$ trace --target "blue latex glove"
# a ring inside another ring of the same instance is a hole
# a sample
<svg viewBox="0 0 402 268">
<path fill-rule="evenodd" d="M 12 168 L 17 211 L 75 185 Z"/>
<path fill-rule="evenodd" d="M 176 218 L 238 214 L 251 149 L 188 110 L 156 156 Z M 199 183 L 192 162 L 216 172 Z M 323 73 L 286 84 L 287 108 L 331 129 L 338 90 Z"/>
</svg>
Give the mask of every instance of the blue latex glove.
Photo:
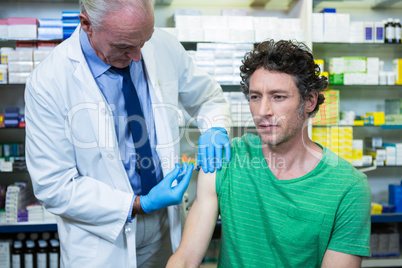
<svg viewBox="0 0 402 268">
<path fill-rule="evenodd" d="M 212 127 L 200 136 L 199 141 L 199 147 L 197 159 L 197 171 L 201 166 L 205 173 L 211 172 L 211 173 L 215 171 L 215 168 L 219 170 L 222 168 L 222 148 L 225 147 L 225 158 L 226 162 L 229 162 L 231 158 L 231 152 L 230 141 L 227 132 L 224 128 L 218 127 Z"/>
<path fill-rule="evenodd" d="M 184 193 L 187 188 L 189 184 L 194 167 L 193 163 L 189 165 L 185 162 L 181 168 L 179 164 L 175 164 L 175 169 L 169 173 L 155 186 L 151 189 L 147 195 L 140 195 L 140 203 L 143 210 L 148 214 L 149 214 L 153 211 L 161 209 L 173 205 L 181 204 Z M 177 185 L 173 187 L 171 185 L 176 178 L 177 180 Z"/>
</svg>

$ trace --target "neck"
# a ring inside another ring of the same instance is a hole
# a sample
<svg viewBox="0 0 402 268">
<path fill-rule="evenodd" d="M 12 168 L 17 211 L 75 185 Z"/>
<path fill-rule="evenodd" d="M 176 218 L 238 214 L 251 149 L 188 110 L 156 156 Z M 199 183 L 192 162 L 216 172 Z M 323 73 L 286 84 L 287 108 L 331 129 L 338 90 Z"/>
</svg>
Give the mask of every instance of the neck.
<svg viewBox="0 0 402 268">
<path fill-rule="evenodd" d="M 307 127 L 304 130 L 290 140 L 278 145 L 274 146 L 264 144 L 262 147 L 263 154 L 268 166 L 277 179 L 292 179 L 300 177 L 306 174 L 315 168 L 322 158 L 323 154 L 323 150 L 308 137 Z"/>
</svg>

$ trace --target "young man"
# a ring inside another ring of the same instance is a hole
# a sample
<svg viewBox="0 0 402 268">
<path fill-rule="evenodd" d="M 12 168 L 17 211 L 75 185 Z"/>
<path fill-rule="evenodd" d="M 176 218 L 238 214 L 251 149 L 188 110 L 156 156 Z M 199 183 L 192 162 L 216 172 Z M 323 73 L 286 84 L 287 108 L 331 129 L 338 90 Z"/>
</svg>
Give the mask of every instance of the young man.
<svg viewBox="0 0 402 268">
<path fill-rule="evenodd" d="M 168 262 L 168 267 L 198 267 L 207 249 L 219 213 L 222 220 L 222 231 L 219 267 L 361 267 L 361 256 L 369 256 L 370 216 L 370 190 L 365 176 L 332 152 L 308 139 L 307 120 L 317 112 L 324 99 L 320 93 L 327 85 L 326 78 L 319 76 L 319 69 L 307 47 L 301 44 L 284 41 L 266 41 L 246 55 L 241 70 L 243 91 L 248 98 L 258 135 L 247 134 L 232 141 L 232 161 L 223 165 L 223 169 L 213 174 L 199 173 L 196 197 L 187 218 L 181 243 L 178 250 Z"/>
<path fill-rule="evenodd" d="M 174 165 L 180 158 L 179 146 L 178 103 L 182 104 L 189 114 L 197 118 L 198 125 L 202 132 L 201 147 L 208 152 L 208 156 L 221 155 L 222 145 L 226 143 L 230 148 L 225 128 L 230 128 L 225 119 L 230 116 L 230 109 L 223 96 L 222 89 L 211 77 L 194 65 L 192 60 L 179 42 L 166 32 L 154 28 L 153 0 L 81 0 L 80 25 L 71 37 L 56 48 L 33 72 L 27 82 L 25 94 L 26 108 L 26 145 L 27 165 L 32 181 L 35 195 L 49 211 L 58 216 L 58 231 L 61 244 L 61 267 L 163 267 L 180 242 L 181 232 L 179 204 L 190 180 L 193 166 L 189 165 L 183 177 L 184 169 Z M 205 172 L 213 171 L 214 167 L 204 154 L 201 165 Z"/>
</svg>

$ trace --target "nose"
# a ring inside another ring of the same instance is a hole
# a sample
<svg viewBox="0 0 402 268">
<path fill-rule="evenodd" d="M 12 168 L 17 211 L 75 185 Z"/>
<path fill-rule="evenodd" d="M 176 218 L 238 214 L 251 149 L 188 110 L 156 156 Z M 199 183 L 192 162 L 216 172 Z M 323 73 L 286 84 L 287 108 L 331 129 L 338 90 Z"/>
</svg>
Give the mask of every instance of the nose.
<svg viewBox="0 0 402 268">
<path fill-rule="evenodd" d="M 134 48 L 127 52 L 127 56 L 134 61 L 137 62 L 141 60 L 141 48 L 139 45 L 138 47 L 134 47 Z"/>
<path fill-rule="evenodd" d="M 264 96 L 261 100 L 259 110 L 259 114 L 261 117 L 272 116 L 273 114 L 273 109 L 272 104 L 269 98 L 264 98 Z"/>
</svg>

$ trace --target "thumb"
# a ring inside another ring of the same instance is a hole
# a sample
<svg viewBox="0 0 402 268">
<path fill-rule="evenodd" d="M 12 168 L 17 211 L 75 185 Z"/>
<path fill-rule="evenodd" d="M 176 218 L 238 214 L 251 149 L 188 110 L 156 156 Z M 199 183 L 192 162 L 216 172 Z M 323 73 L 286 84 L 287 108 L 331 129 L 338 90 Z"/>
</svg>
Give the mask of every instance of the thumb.
<svg viewBox="0 0 402 268">
<path fill-rule="evenodd" d="M 194 164 L 192 162 L 187 168 L 186 173 L 183 178 L 178 185 L 174 187 L 175 192 L 176 191 L 182 195 L 184 194 L 184 192 L 187 188 L 191 179 L 192 173 L 194 168 Z"/>
<path fill-rule="evenodd" d="M 176 164 L 174 169 L 169 173 L 166 175 L 164 179 L 163 178 L 164 183 L 167 183 L 170 187 L 171 185 L 176 178 L 177 178 L 180 173 L 180 165 Z"/>
</svg>

